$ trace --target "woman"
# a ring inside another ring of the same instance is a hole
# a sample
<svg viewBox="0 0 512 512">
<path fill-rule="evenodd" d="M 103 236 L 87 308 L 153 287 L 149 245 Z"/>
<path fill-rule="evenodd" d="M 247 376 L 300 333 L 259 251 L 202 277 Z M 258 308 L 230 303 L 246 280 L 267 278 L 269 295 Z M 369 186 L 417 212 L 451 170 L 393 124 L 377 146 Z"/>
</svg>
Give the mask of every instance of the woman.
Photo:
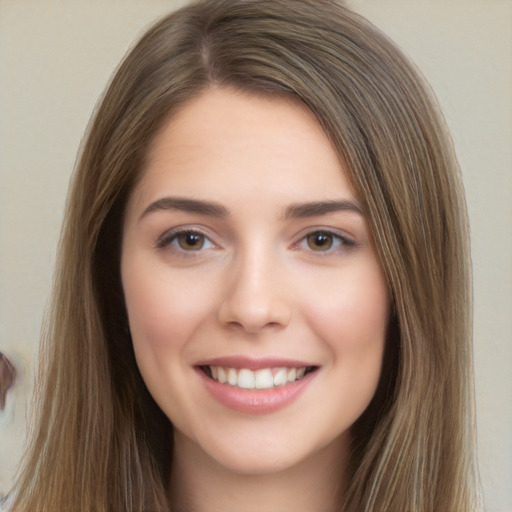
<svg viewBox="0 0 512 512">
<path fill-rule="evenodd" d="M 457 164 L 437 105 L 416 71 L 389 40 L 361 18 L 329 1 L 213 1 L 196 3 L 157 23 L 140 41 L 119 68 L 92 123 L 72 187 L 62 236 L 51 319 L 45 338 L 40 415 L 17 487 L 13 510 L 287 510 L 417 510 L 475 510 L 473 459 L 470 332 L 469 250 L 464 200 Z"/>
</svg>

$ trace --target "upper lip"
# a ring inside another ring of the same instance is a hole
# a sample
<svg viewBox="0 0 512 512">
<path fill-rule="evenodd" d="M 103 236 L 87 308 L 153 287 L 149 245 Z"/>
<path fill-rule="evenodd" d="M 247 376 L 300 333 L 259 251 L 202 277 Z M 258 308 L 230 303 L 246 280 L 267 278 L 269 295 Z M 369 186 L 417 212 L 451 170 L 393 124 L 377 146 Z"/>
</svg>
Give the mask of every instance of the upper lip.
<svg viewBox="0 0 512 512">
<path fill-rule="evenodd" d="M 198 362 L 195 366 L 218 366 L 232 368 L 244 368 L 252 370 L 256 370 L 266 368 L 277 368 L 281 367 L 296 368 L 316 366 L 310 362 L 305 362 L 291 358 L 281 357 L 255 357 L 240 355 L 231 355 L 229 356 L 222 356 L 206 359 Z"/>
</svg>

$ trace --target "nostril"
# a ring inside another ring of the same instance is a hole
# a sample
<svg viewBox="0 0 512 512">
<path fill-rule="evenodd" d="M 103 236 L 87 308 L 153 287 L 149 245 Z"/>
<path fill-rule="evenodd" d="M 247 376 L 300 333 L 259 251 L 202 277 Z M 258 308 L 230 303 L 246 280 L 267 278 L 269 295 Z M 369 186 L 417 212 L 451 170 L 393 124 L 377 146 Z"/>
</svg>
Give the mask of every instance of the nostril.
<svg viewBox="0 0 512 512">
<path fill-rule="evenodd" d="M 7 358 L 4 354 L 0 352 L 0 410 L 4 409 L 6 401 L 6 396 L 8 391 L 14 384 L 16 376 L 16 372 L 13 365 Z"/>
</svg>

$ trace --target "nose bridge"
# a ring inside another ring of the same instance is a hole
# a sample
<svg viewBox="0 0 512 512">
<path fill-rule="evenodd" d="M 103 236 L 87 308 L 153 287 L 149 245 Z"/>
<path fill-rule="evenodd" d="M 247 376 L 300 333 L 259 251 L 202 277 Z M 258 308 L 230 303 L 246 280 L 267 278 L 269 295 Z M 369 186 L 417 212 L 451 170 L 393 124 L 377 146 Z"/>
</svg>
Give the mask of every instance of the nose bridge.
<svg viewBox="0 0 512 512">
<path fill-rule="evenodd" d="M 286 276 L 281 259 L 277 251 L 262 241 L 253 240 L 237 253 L 230 271 L 230 279 L 219 312 L 219 318 L 222 323 L 239 326 L 248 332 L 254 333 L 265 327 L 272 326 L 284 326 L 289 322 L 291 315 L 291 305 L 287 299 L 286 282 Z"/>
</svg>

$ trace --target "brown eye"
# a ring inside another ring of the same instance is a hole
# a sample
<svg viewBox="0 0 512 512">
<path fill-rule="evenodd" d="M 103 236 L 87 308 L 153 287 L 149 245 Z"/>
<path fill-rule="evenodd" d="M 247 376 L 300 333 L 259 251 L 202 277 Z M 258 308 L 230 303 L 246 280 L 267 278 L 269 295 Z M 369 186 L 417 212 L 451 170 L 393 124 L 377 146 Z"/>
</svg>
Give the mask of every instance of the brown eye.
<svg viewBox="0 0 512 512">
<path fill-rule="evenodd" d="M 184 232 L 176 235 L 176 240 L 180 248 L 186 251 L 196 251 L 202 249 L 205 244 L 205 236 L 199 233 L 191 232 Z"/>
<path fill-rule="evenodd" d="M 306 238 L 308 247 L 314 251 L 326 251 L 330 249 L 333 245 L 333 235 L 329 233 L 321 232 L 310 233 Z"/>
<path fill-rule="evenodd" d="M 215 245 L 209 237 L 200 231 L 196 231 L 192 229 L 178 229 L 164 234 L 157 242 L 156 247 L 159 249 L 168 249 L 178 255 L 181 254 L 182 256 L 186 253 L 200 253 L 206 250 L 213 249 L 216 247 Z"/>
</svg>

